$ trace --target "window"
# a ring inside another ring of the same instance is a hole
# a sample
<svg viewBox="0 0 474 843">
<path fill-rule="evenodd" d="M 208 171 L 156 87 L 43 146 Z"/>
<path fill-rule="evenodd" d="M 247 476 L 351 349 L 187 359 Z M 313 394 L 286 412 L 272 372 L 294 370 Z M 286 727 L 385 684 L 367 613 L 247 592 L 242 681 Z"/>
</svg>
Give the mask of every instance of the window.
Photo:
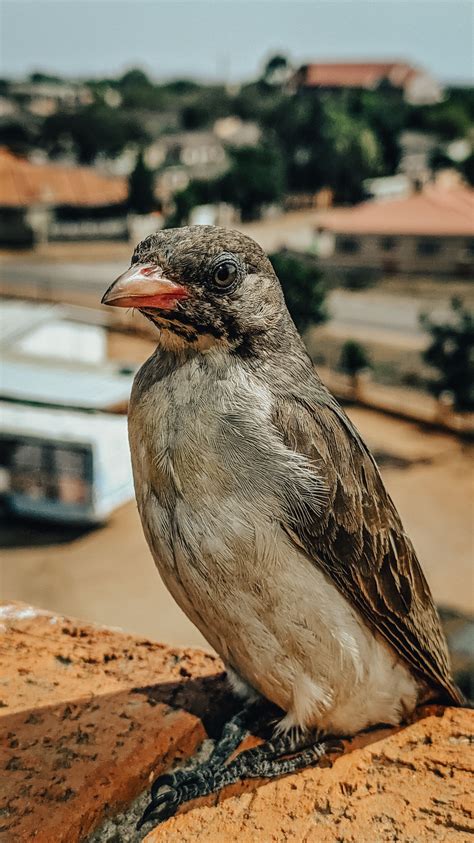
<svg viewBox="0 0 474 843">
<path fill-rule="evenodd" d="M 398 243 L 397 238 L 391 236 L 387 236 L 380 239 L 380 249 L 385 252 L 391 251 L 395 249 Z"/>
<path fill-rule="evenodd" d="M 343 237 L 339 239 L 339 251 L 346 254 L 352 254 L 357 253 L 360 249 L 360 245 L 359 241 L 355 238 L 351 237 Z"/>
<path fill-rule="evenodd" d="M 77 446 L 60 446 L 49 443 L 24 439 L 26 440 L 14 442 L 11 463 L 11 485 L 14 492 L 38 499 L 47 499 L 72 504 L 88 504 L 91 497 L 92 467 L 92 455 L 90 450 Z"/>
<path fill-rule="evenodd" d="M 417 243 L 417 254 L 421 256 L 433 256 L 437 254 L 441 251 L 441 246 L 440 242 L 434 239 L 430 239 L 428 240 L 419 240 Z"/>
</svg>

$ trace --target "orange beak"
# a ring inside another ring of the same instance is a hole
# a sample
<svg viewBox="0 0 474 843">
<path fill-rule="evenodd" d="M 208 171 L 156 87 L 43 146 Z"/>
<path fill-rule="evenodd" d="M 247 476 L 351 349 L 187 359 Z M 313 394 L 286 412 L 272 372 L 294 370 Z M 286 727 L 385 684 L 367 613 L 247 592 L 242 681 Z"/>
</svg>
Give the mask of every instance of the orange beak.
<svg viewBox="0 0 474 843">
<path fill-rule="evenodd" d="M 120 307 L 147 308 L 154 308 L 166 310 L 172 309 L 177 301 L 188 296 L 186 288 L 170 280 L 164 276 L 160 267 L 153 264 L 135 264 L 118 277 L 107 290 L 101 300 L 102 304 Z"/>
</svg>

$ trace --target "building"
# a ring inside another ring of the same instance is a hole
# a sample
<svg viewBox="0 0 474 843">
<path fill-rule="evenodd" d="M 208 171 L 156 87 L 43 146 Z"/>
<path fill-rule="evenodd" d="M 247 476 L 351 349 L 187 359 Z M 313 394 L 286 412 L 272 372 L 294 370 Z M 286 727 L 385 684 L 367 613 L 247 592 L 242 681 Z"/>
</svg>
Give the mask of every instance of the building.
<svg viewBox="0 0 474 843">
<path fill-rule="evenodd" d="M 40 116 L 47 116 L 54 113 L 61 108 L 74 108 L 90 104 L 93 100 L 93 96 L 89 88 L 83 83 L 49 79 L 41 81 L 12 82 L 9 86 L 9 96 L 33 114 Z"/>
<path fill-rule="evenodd" d="M 217 135 L 210 131 L 190 131 L 173 133 L 159 137 L 146 151 L 146 162 L 149 167 L 158 170 L 155 185 L 155 193 L 158 199 L 165 205 L 170 202 L 175 193 L 186 188 L 190 181 L 194 179 L 203 180 L 211 180 L 222 174 L 227 169 L 228 161 L 223 142 Z"/>
<path fill-rule="evenodd" d="M 324 215 L 316 235 L 315 250 L 321 254 L 321 265 L 329 269 L 344 270 L 364 269 L 386 273 L 415 273 L 472 275 L 474 266 L 474 190 L 461 184 L 446 186 L 435 184 L 405 198 L 366 202 L 352 208 L 336 209 Z M 318 249 L 319 240 L 322 248 Z"/>
<path fill-rule="evenodd" d="M 426 71 L 404 61 L 378 62 L 358 61 L 354 62 L 320 62 L 303 65 L 296 73 L 290 84 L 292 90 L 315 89 L 334 92 L 353 89 L 357 90 L 373 90 L 385 86 L 401 91 L 406 101 L 416 105 L 437 103 L 442 99 L 442 88 L 434 77 Z"/>
<path fill-rule="evenodd" d="M 0 245 L 13 246 L 27 246 L 46 240 L 111 239 L 127 239 L 128 235 L 125 204 L 127 196 L 127 181 L 119 177 L 107 177 L 91 167 L 67 166 L 49 163 L 39 164 L 14 154 L 5 148 L 0 148 Z"/>
</svg>

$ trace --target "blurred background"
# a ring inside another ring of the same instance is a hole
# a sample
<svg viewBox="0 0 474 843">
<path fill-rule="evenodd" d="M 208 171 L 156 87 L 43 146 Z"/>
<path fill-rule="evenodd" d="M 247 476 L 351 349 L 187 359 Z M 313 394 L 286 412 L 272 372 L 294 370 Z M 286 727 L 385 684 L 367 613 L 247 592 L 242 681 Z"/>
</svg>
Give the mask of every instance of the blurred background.
<svg viewBox="0 0 474 843">
<path fill-rule="evenodd" d="M 1 13 L 0 144 L 1 371 L 0 384 L 0 589 L 2 600 L 15 599 L 176 644 L 205 644 L 170 598 L 156 573 L 142 534 L 134 502 L 126 430 L 128 396 L 135 371 L 156 347 L 152 326 L 135 313 L 112 312 L 100 305 L 101 294 L 128 265 L 134 244 L 158 228 L 192 223 L 236 227 L 256 238 L 272 257 L 291 311 L 322 378 L 341 401 L 371 447 L 416 548 L 443 617 L 460 681 L 467 690 L 474 649 L 473 503 L 474 359 L 474 116 L 472 3 L 459 0 L 377 0 L 179 2 L 95 0 L 4 0 Z"/>
</svg>

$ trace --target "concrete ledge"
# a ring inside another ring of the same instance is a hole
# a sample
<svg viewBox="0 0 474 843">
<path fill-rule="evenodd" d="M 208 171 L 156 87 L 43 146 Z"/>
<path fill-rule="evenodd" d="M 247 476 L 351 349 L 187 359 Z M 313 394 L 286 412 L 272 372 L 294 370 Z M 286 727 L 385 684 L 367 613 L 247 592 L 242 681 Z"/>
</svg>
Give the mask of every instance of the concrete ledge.
<svg viewBox="0 0 474 843">
<path fill-rule="evenodd" d="M 170 648 L 118 632 L 53 615 L 21 604 L 8 604 L 0 608 L 0 723 L 2 736 L 0 838 L 17 843 L 75 843 L 84 839 L 105 820 L 127 807 L 149 784 L 149 780 L 178 759 L 193 753 L 206 734 L 216 735 L 235 705 L 225 690 L 220 660 L 202 651 Z M 146 842 L 259 843 L 293 841 L 327 843 L 427 843 L 432 840 L 463 843 L 474 830 L 471 792 L 474 761 L 468 746 L 474 731 L 474 712 L 463 709 L 430 709 L 420 712 L 420 719 L 403 729 L 375 731 L 356 737 L 331 767 L 313 768 L 271 783 L 246 782 L 208 799 L 148 833 Z M 118 843 L 132 837 L 102 837 Z"/>
</svg>

